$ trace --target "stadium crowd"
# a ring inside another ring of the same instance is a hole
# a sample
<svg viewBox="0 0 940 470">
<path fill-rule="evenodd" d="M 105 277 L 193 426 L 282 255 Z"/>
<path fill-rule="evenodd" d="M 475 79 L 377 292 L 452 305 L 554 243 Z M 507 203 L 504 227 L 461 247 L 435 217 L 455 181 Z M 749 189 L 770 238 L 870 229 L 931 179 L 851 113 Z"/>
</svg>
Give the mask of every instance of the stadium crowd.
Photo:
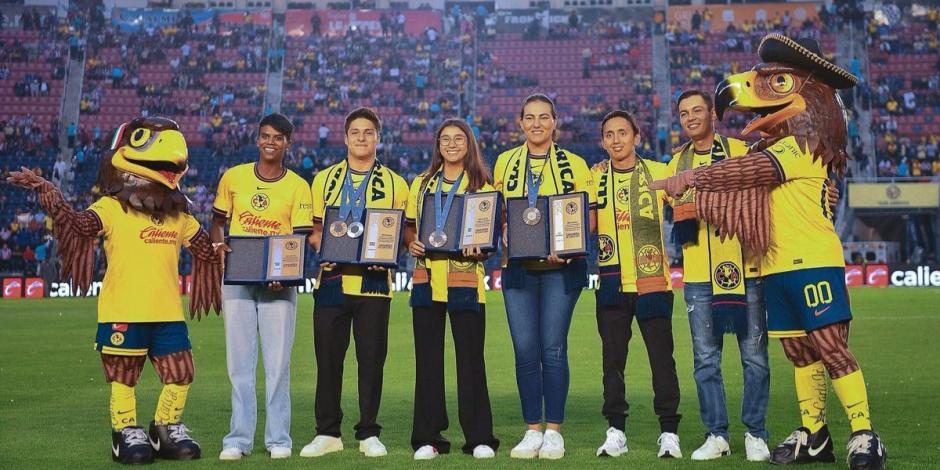
<svg viewBox="0 0 940 470">
<path fill-rule="evenodd" d="M 851 1 L 821 9 L 817 20 L 795 21 L 786 14 L 711 31 L 714 11 L 706 7 L 694 14 L 689 25 L 611 16 L 588 21 L 573 13 L 565 24 L 550 24 L 539 15 L 516 35 L 496 31 L 496 14 L 482 8 L 444 14 L 444 33 L 430 28 L 420 35 L 404 35 L 399 14 L 386 15 L 381 35 L 351 29 L 342 38 L 319 34 L 288 38 L 283 46 L 270 47 L 271 25 L 246 22 L 240 24 L 224 23 L 217 15 L 210 23 L 197 25 L 189 14 L 182 14 L 176 24 L 127 32 L 105 20 L 100 2 L 77 3 L 63 20 L 38 8 L 14 18 L 9 14 L 0 18 L 4 31 L 30 31 L 30 41 L 0 37 L 0 85 L 14 96 L 59 95 L 70 50 L 85 53 L 85 76 L 78 125 L 27 113 L 0 118 L 0 155 L 7 157 L 2 167 L 5 173 L 23 163 L 52 174 L 56 181 L 73 188 L 76 200 L 89 203 L 97 165 L 108 144 L 112 127 L 109 115 L 169 115 L 188 127 L 194 159 L 185 187 L 199 214 L 211 208 L 215 181 L 227 168 L 248 158 L 266 92 L 263 77 L 270 57 L 283 57 L 284 89 L 282 108 L 304 131 L 287 156 L 286 164 L 307 179 L 342 158 L 341 133 L 325 116 L 338 116 L 357 105 L 377 106 L 385 120 L 380 151 L 389 166 L 409 179 L 425 168 L 430 157 L 425 138 L 445 116 L 467 116 L 488 160 L 521 137 L 513 116 L 488 105 L 495 99 L 517 100 L 529 90 L 546 87 L 539 72 L 518 71 L 505 56 L 505 45 L 522 38 L 531 48 L 588 40 L 599 46 L 574 48 L 579 76 L 586 80 L 614 76 L 623 91 L 613 98 L 600 89 L 587 92 L 568 102 L 550 89 L 548 94 L 559 102 L 559 122 L 565 138 L 590 161 L 596 157 L 596 119 L 614 105 L 635 113 L 644 136 L 639 153 L 650 156 L 681 143 L 678 125 L 657 129 L 653 112 L 663 100 L 654 90 L 647 54 L 653 29 L 661 26 L 668 43 L 672 99 L 688 87 L 711 89 L 724 75 L 738 71 L 752 61 L 757 42 L 769 31 L 815 38 L 834 51 L 834 32 L 845 23 L 862 21 L 868 35 L 870 78 L 859 58 L 851 61 L 851 70 L 864 79 L 853 95 L 843 96 L 853 117 L 864 107 L 872 109 L 878 176 L 933 177 L 940 175 L 940 60 L 936 7 L 902 10 L 901 21 L 889 26 L 869 12 L 860 21 Z M 36 214 L 29 201 L 4 200 L 0 214 L 9 228 L 18 208 Z M 52 168 L 61 133 L 69 143 L 71 160 L 58 169 Z M 734 114 L 720 126 L 732 135 L 745 124 L 745 117 Z M 849 121 L 854 155 L 860 155 L 862 141 L 854 118 Z M 23 63 L 44 64 L 37 72 L 18 73 L 16 67 Z M 40 227 L 38 240 L 30 239 L 33 252 L 45 235 Z M 11 254 L 26 247 L 12 241 Z M 904 68 L 913 61 L 926 65 L 920 68 Z"/>
</svg>

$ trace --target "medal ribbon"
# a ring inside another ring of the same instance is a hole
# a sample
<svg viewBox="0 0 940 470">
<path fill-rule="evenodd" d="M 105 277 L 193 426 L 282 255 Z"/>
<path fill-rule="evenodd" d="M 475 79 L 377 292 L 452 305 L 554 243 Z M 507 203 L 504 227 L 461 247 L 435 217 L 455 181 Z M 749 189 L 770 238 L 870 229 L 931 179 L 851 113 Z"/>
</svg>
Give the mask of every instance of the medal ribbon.
<svg viewBox="0 0 940 470">
<path fill-rule="evenodd" d="M 537 177 L 532 173 L 529 161 L 529 156 L 527 153 L 526 158 L 526 170 L 525 168 L 527 191 L 526 193 L 528 201 L 528 207 L 533 208 L 536 206 L 539 190 L 542 180 L 541 174 Z M 546 161 L 544 165 L 548 165 L 550 162 Z"/>
<path fill-rule="evenodd" d="M 368 185 L 375 167 L 373 166 L 360 184 L 358 188 L 354 188 L 351 174 L 353 169 L 347 168 L 346 175 L 341 196 L 341 202 L 339 214 L 339 219 L 345 222 L 351 211 L 355 222 L 360 220 L 366 204 L 364 196 L 365 189 Z"/>
<path fill-rule="evenodd" d="M 442 187 L 444 182 L 443 173 L 441 172 L 438 179 L 438 183 L 435 189 L 435 202 L 434 206 L 435 212 L 435 232 L 441 232 L 452 205 L 455 194 L 465 173 L 461 173 L 448 192 L 445 202 L 442 205 Z"/>
</svg>

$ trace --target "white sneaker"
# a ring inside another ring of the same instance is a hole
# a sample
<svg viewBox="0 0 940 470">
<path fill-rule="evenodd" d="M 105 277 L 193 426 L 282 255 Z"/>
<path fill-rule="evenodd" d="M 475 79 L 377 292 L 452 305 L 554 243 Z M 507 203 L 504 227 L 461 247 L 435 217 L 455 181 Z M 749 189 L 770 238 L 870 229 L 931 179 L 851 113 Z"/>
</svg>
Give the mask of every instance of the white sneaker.
<svg viewBox="0 0 940 470">
<path fill-rule="evenodd" d="M 271 459 L 285 459 L 291 457 L 292 453 L 292 449 L 288 447 L 278 446 L 272 446 L 269 450 Z"/>
<path fill-rule="evenodd" d="M 559 432 L 549 429 L 545 431 L 543 438 L 543 443 L 538 452 L 539 459 L 548 459 L 552 460 L 556 459 L 560 459 L 565 456 L 564 440 L 562 436 Z"/>
<path fill-rule="evenodd" d="M 692 460 L 714 460 L 731 454 L 730 447 L 726 439 L 720 436 L 713 434 L 709 434 L 701 447 L 694 451 L 691 457 Z"/>
<path fill-rule="evenodd" d="M 539 431 L 529 429 L 526 432 L 521 442 L 511 450 L 510 455 L 511 458 L 530 459 L 537 457 L 539 455 L 539 451 L 543 444 L 543 433 Z"/>
<path fill-rule="evenodd" d="M 495 457 L 495 452 L 490 446 L 486 445 L 477 445 L 473 450 L 473 457 L 479 459 L 486 459 Z"/>
<path fill-rule="evenodd" d="M 302 457 L 319 457 L 334 452 L 343 450 L 343 443 L 340 438 L 323 435 L 318 435 L 307 445 L 301 450 L 300 455 Z"/>
<path fill-rule="evenodd" d="M 747 460 L 755 462 L 769 461 L 770 457 L 770 452 L 766 442 L 761 438 L 754 436 L 749 433 L 745 433 L 745 445 Z"/>
<path fill-rule="evenodd" d="M 414 456 L 414 460 L 431 460 L 437 457 L 439 453 L 436 448 L 430 445 L 424 445 L 415 451 Z"/>
<path fill-rule="evenodd" d="M 596 457 L 604 456 L 617 457 L 627 452 L 628 450 L 624 432 L 611 426 L 606 432 L 606 439 L 602 446 L 599 447 L 596 452 Z"/>
<path fill-rule="evenodd" d="M 359 450 L 367 457 L 382 457 L 387 455 L 387 450 L 383 443 L 375 436 L 359 441 Z"/>
<path fill-rule="evenodd" d="M 223 460 L 227 461 L 232 460 L 240 460 L 243 455 L 242 451 L 238 448 L 234 447 L 227 447 L 222 450 L 219 455 L 219 460 Z"/>
<path fill-rule="evenodd" d="M 662 432 L 656 443 L 660 446 L 657 456 L 660 458 L 682 458 L 682 453 L 681 453 L 679 436 L 674 433 Z"/>
</svg>

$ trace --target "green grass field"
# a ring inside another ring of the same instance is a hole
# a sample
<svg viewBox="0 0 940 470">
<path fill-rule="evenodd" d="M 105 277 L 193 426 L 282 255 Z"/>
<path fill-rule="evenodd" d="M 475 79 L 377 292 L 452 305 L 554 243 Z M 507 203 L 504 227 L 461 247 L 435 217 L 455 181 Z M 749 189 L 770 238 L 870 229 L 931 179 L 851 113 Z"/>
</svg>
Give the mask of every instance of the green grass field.
<svg viewBox="0 0 940 470">
<path fill-rule="evenodd" d="M 606 424 L 601 415 L 600 344 L 596 329 L 593 294 L 585 293 L 577 307 L 569 339 L 571 386 L 564 429 L 568 456 L 557 462 L 522 462 L 509 460 L 508 452 L 524 431 L 514 376 L 513 356 L 501 294 L 490 293 L 486 361 L 497 436 L 503 441 L 495 460 L 481 462 L 457 452 L 420 465 L 412 460 L 409 442 L 413 401 L 414 357 L 410 314 L 405 293 L 393 300 L 389 350 L 380 420 L 389 457 L 378 460 L 365 459 L 357 450 L 351 429 L 357 418 L 354 350 L 348 353 L 344 394 L 346 451 L 311 461 L 296 456 L 314 434 L 313 407 L 315 371 L 312 343 L 311 297 L 300 297 L 292 376 L 294 458 L 272 462 L 263 448 L 263 415 L 260 419 L 254 454 L 236 463 L 216 460 L 230 417 L 230 387 L 226 372 L 222 320 L 215 317 L 190 325 L 197 371 L 184 419 L 203 448 L 204 460 L 192 463 L 157 462 L 162 467 L 298 468 L 312 465 L 332 468 L 499 467 L 510 465 L 606 468 L 626 466 L 657 468 L 693 467 L 698 468 L 761 467 L 745 461 L 739 411 L 742 377 L 738 354 L 733 339 L 725 343 L 724 374 L 728 393 L 733 455 L 714 463 L 691 463 L 687 458 L 703 439 L 692 372 L 690 335 L 683 302 L 677 300 L 674 321 L 677 360 L 682 393 L 680 434 L 685 460 L 659 462 L 655 457 L 658 425 L 652 410 L 650 374 L 641 337 L 636 333 L 626 373 L 631 412 L 627 431 L 630 453 L 618 459 L 597 459 L 593 452 L 603 440 Z M 110 459 L 108 393 L 97 353 L 92 350 L 95 328 L 95 299 L 0 300 L 0 468 L 115 468 Z M 940 331 L 940 289 L 859 288 L 852 291 L 855 316 L 850 342 L 868 380 L 873 416 L 888 449 L 890 468 L 925 468 L 936 465 L 940 456 L 937 438 L 940 424 L 937 336 Z M 768 423 L 774 445 L 799 424 L 790 368 L 777 341 L 770 342 L 772 378 Z M 150 422 L 159 388 L 157 378 L 148 365 L 137 392 L 139 421 Z M 831 394 L 830 417 L 838 460 L 831 468 L 844 468 L 845 444 L 849 433 L 842 407 Z M 448 339 L 448 382 L 451 429 L 445 433 L 458 450 L 463 441 L 457 420 L 452 341 Z M 263 414 L 263 378 L 259 373 L 259 412 Z"/>
</svg>

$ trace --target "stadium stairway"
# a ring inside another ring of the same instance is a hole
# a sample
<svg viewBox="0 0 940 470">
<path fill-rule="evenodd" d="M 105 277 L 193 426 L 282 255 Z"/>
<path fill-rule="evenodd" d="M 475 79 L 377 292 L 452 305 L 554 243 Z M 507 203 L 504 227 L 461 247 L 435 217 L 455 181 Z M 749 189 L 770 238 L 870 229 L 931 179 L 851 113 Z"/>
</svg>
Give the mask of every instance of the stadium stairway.
<svg viewBox="0 0 940 470">
<path fill-rule="evenodd" d="M 653 88 L 660 97 L 660 104 L 659 109 L 653 109 L 654 116 L 653 120 L 655 127 L 653 132 L 660 128 L 669 129 L 672 123 L 671 108 L 671 94 L 669 50 L 667 47 L 664 29 L 654 27 L 652 41 L 652 66 Z M 671 149 L 654 148 L 658 156 L 671 152 Z M 658 139 L 653 139 L 654 145 L 658 147 Z"/>
<path fill-rule="evenodd" d="M 60 159 L 71 162 L 71 151 L 68 147 L 67 135 L 69 123 L 74 122 L 78 127 L 80 106 L 85 66 L 85 57 L 84 50 L 74 54 L 70 49 L 69 54 L 67 72 L 65 79 L 64 94 L 60 109 L 61 115 L 59 134 Z"/>
<path fill-rule="evenodd" d="M 861 78 L 864 82 L 869 80 L 868 74 L 869 60 L 866 44 L 866 36 L 865 31 L 861 29 L 853 22 L 846 22 L 836 36 L 836 63 L 847 70 L 852 70 L 851 62 L 855 57 L 860 61 Z M 875 176 L 876 167 L 873 135 L 871 131 L 871 110 L 862 106 L 861 94 L 856 87 L 853 108 L 855 112 L 858 132 L 863 141 L 863 155 L 852 155 L 853 160 L 849 163 L 852 168 L 852 174 L 858 176 Z M 860 162 L 864 158 L 869 162 L 863 175 Z"/>
<path fill-rule="evenodd" d="M 269 41 L 267 67 L 265 83 L 265 94 L 263 112 L 265 114 L 272 112 L 280 112 L 283 93 L 283 69 L 285 57 L 285 29 L 282 22 L 284 15 L 275 15 L 272 21 L 272 26 Z"/>
</svg>

